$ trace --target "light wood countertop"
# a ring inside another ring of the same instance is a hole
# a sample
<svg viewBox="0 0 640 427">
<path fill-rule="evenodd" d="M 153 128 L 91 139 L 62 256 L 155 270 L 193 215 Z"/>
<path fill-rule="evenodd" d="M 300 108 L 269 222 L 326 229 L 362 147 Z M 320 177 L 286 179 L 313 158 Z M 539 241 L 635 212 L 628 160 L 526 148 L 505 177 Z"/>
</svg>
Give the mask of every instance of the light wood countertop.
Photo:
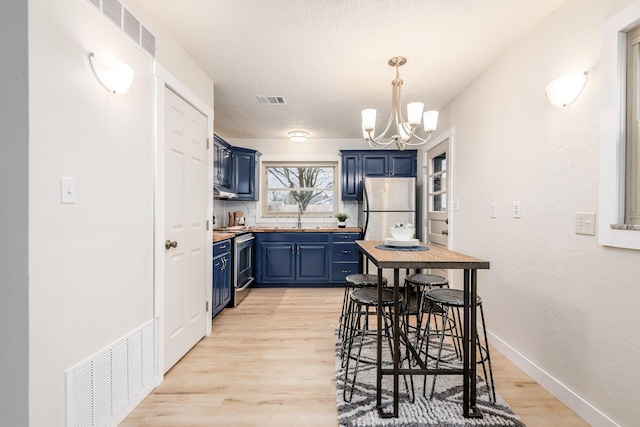
<svg viewBox="0 0 640 427">
<path fill-rule="evenodd" d="M 213 231 L 213 235 L 212 242 L 214 243 L 233 238 L 235 235 L 234 233 L 218 232 Z"/>
<path fill-rule="evenodd" d="M 394 250 L 377 249 L 376 246 L 384 244 L 384 241 L 367 241 L 359 240 L 355 242 L 371 261 L 379 268 L 431 268 L 454 269 L 489 269 L 490 265 L 489 261 L 484 260 L 438 247 L 433 245 L 427 245 L 421 241 L 420 246 L 428 246 L 429 250 L 424 251 Z"/>
</svg>

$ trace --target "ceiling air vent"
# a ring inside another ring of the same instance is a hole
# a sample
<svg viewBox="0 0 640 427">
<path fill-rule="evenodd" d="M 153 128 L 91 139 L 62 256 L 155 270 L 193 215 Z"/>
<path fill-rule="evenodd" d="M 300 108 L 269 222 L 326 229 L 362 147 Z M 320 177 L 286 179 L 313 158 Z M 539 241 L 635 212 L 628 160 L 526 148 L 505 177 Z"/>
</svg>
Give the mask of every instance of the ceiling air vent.
<svg viewBox="0 0 640 427">
<path fill-rule="evenodd" d="M 286 104 L 284 97 L 280 96 L 269 96 L 257 95 L 257 98 L 260 104 L 273 105 L 282 105 Z"/>
</svg>

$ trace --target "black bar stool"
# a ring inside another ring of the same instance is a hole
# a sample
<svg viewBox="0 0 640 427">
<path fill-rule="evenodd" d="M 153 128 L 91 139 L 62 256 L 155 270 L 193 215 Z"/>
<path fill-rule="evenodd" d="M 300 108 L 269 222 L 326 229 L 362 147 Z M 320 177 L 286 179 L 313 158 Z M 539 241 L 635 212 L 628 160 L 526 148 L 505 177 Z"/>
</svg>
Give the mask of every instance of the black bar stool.
<svg viewBox="0 0 640 427">
<path fill-rule="evenodd" d="M 449 336 L 454 342 L 461 341 L 463 337 L 457 332 L 457 328 L 453 330 L 446 327 L 451 311 L 454 317 L 456 313 L 459 320 L 461 317 L 460 311 L 464 306 L 464 291 L 457 289 L 453 289 L 441 288 L 428 290 L 425 294 L 426 301 L 429 303 L 429 307 L 426 326 L 424 332 L 426 345 L 425 354 L 429 356 L 429 349 L 430 340 L 434 333 L 439 340 L 437 355 L 435 357 L 435 368 L 437 369 L 441 362 L 448 363 L 459 362 L 461 358 L 456 350 L 455 360 L 443 360 L 442 355 L 442 350 L 445 336 Z M 478 359 L 477 363 L 482 365 L 483 372 L 489 391 L 489 400 L 491 404 L 496 402 L 495 386 L 493 378 L 491 362 L 481 298 L 477 295 L 475 306 L 480 311 L 480 315 L 484 344 L 481 343 L 479 334 L 478 333 L 476 343 L 478 350 Z M 440 306 L 444 310 L 440 330 L 431 328 L 430 322 L 435 320 L 433 310 L 433 306 Z M 437 375 L 434 375 L 432 385 L 430 397 L 433 397 Z M 426 398 L 426 375 L 424 381 L 424 394 Z"/>
<path fill-rule="evenodd" d="M 410 330 L 415 330 L 415 345 L 418 346 L 422 327 L 423 315 L 427 310 L 425 303 L 425 292 L 433 288 L 449 288 L 448 280 L 444 277 L 436 275 L 423 273 L 416 273 L 406 276 L 404 282 L 405 286 L 404 299 L 405 303 L 403 309 L 404 314 L 405 332 L 408 339 Z M 416 319 L 415 326 L 411 324 L 411 316 L 415 316 Z M 434 311 L 442 313 L 442 310 L 438 307 L 433 307 Z M 450 322 L 450 328 L 455 328 L 455 322 Z"/>
<path fill-rule="evenodd" d="M 344 330 L 345 337 L 343 347 L 346 351 L 343 360 L 344 370 L 344 382 L 343 397 L 346 402 L 350 402 L 353 396 L 358 370 L 361 363 L 370 364 L 376 364 L 376 355 L 372 353 L 371 357 L 363 357 L 362 351 L 365 346 L 365 336 L 372 336 L 374 343 L 377 335 L 377 327 L 369 328 L 369 316 L 376 316 L 378 303 L 378 290 L 374 288 L 366 288 L 353 290 L 349 295 L 349 303 L 347 308 L 349 321 Z M 382 289 L 382 298 L 381 305 L 383 312 L 383 338 L 387 341 L 391 358 L 393 350 L 391 329 L 393 316 L 394 294 L 391 289 Z M 350 361 L 355 361 L 351 379 L 349 379 Z M 358 348 L 357 355 L 352 354 L 356 339 Z M 409 390 L 406 376 L 404 376 L 405 387 Z M 411 401 L 415 398 L 411 392 Z M 402 302 L 402 294 L 399 301 Z M 372 349 L 376 346 L 370 345 Z M 413 391 L 413 381 L 411 381 L 412 387 Z"/>
<path fill-rule="evenodd" d="M 417 327 L 420 329 L 424 310 L 424 293 L 428 290 L 434 288 L 449 288 L 448 280 L 445 277 L 423 273 L 415 273 L 405 277 L 405 313 L 410 314 L 415 314 L 417 319 Z M 414 293 L 412 288 L 416 289 L 415 294 L 416 298 L 412 299 L 411 297 Z"/>
<path fill-rule="evenodd" d="M 371 274 L 354 274 L 346 276 L 345 280 L 346 284 L 345 289 L 338 333 L 338 337 L 343 337 L 344 327 L 347 323 L 349 319 L 347 319 L 347 304 L 348 306 L 350 292 L 355 289 L 366 288 L 375 288 L 377 285 L 377 275 Z M 382 280 L 383 286 L 387 286 L 387 279 L 383 277 Z"/>
</svg>

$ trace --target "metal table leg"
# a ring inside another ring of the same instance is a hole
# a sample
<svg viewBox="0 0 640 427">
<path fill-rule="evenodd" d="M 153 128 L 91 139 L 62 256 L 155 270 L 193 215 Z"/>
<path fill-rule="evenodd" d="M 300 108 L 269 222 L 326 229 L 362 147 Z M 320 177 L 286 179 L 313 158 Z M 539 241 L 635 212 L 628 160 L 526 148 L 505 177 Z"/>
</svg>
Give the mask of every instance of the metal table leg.
<svg viewBox="0 0 640 427">
<path fill-rule="evenodd" d="M 464 269 L 464 322 L 463 359 L 464 363 L 463 370 L 463 416 L 469 418 L 482 418 L 482 414 L 476 405 L 476 387 L 477 383 L 476 368 L 477 350 L 476 346 L 477 334 L 477 315 L 475 307 L 475 302 L 477 298 L 477 270 Z"/>
</svg>

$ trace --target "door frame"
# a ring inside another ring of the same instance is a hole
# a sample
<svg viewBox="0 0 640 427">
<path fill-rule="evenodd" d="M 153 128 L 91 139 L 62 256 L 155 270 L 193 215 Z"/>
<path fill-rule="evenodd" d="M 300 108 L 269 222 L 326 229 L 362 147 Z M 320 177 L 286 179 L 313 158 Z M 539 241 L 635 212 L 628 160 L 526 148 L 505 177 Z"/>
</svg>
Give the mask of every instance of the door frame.
<svg viewBox="0 0 640 427">
<path fill-rule="evenodd" d="M 213 212 L 213 169 L 212 146 L 214 111 L 209 106 L 184 84 L 156 62 L 154 62 L 155 121 L 154 144 L 154 289 L 153 311 L 158 330 L 156 332 L 157 341 L 156 346 L 156 386 L 164 380 L 164 326 L 165 266 L 164 229 L 165 221 L 165 185 L 164 181 L 165 167 L 165 120 L 164 116 L 165 106 L 165 86 L 173 91 L 198 110 L 206 117 L 208 138 L 207 171 L 207 193 L 206 218 L 212 218 Z M 206 286 L 206 299 L 203 303 L 209 302 L 209 309 L 204 315 L 205 326 L 205 336 L 211 335 L 211 325 L 210 316 L 212 305 L 212 286 Z M 212 260 L 211 222 L 207 221 L 205 237 L 205 259 Z M 206 262 L 206 283 L 212 284 L 212 262 Z"/>
</svg>

